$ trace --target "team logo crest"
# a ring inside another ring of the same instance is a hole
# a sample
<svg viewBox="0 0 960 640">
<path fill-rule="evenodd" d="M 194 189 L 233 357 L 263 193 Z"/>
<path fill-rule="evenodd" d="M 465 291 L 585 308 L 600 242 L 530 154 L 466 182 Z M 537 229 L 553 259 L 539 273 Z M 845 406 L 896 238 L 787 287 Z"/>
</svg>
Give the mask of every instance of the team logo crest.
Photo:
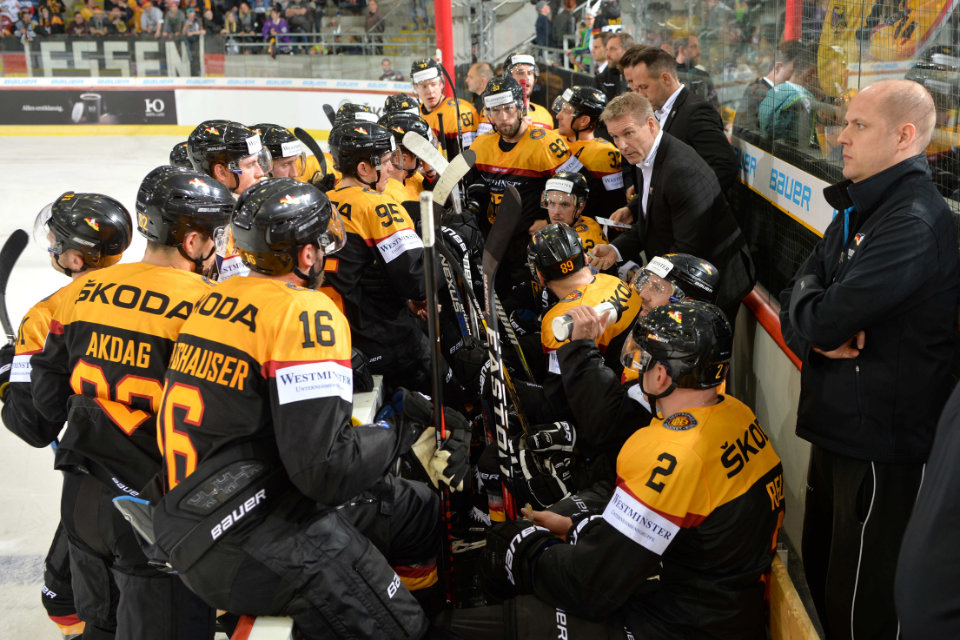
<svg viewBox="0 0 960 640">
<path fill-rule="evenodd" d="M 700 263 L 701 268 L 705 271 L 710 275 L 714 275 L 715 272 L 715 268 L 711 265 L 709 265 L 703 262 Z"/>
<path fill-rule="evenodd" d="M 205 132 L 215 135 L 220 135 L 220 133 L 218 129 L 214 127 L 207 127 L 206 129 L 205 127 Z"/>
<path fill-rule="evenodd" d="M 353 130 L 356 130 L 354 131 L 363 135 L 368 135 L 368 132 L 366 128 L 361 127 L 357 127 Z"/>
<path fill-rule="evenodd" d="M 87 216 L 84 220 L 88 226 L 89 226 L 95 230 L 98 231 L 100 230 L 98 222 L 88 217 Z"/>
<path fill-rule="evenodd" d="M 668 417 L 663 423 L 666 428 L 676 431 L 684 431 L 695 427 L 698 423 L 696 419 L 692 414 L 685 412 L 679 412 Z"/>
<path fill-rule="evenodd" d="M 679 311 L 670 311 L 666 314 L 678 324 L 682 323 L 682 313 Z"/>
<path fill-rule="evenodd" d="M 574 230 L 579 233 L 587 232 L 588 228 L 586 224 L 581 222 L 582 223 L 578 223 L 574 226 Z"/>
<path fill-rule="evenodd" d="M 204 182 L 198 178 L 194 178 L 190 180 L 188 184 L 194 186 L 201 187 L 206 186 Z"/>
<path fill-rule="evenodd" d="M 865 234 L 861 233 L 857 233 L 855 236 L 854 241 L 857 246 L 859 246 L 865 237 Z"/>
<path fill-rule="evenodd" d="M 562 301 L 575 301 L 580 299 L 583 295 L 582 291 L 576 290 L 566 296 Z"/>
<path fill-rule="evenodd" d="M 279 204 L 299 204 L 301 198 L 299 197 L 292 196 L 288 194 L 279 200 Z"/>
</svg>

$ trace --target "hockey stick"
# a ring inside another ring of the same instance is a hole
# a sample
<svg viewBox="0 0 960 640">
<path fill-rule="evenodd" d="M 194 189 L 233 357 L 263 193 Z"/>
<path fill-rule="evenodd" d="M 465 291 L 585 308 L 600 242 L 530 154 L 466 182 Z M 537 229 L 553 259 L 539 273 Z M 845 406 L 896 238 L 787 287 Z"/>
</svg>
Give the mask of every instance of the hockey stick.
<svg viewBox="0 0 960 640">
<path fill-rule="evenodd" d="M 322 109 L 324 113 L 328 119 L 332 128 L 335 124 L 336 117 L 336 113 L 334 109 L 328 104 L 323 104 Z"/>
<path fill-rule="evenodd" d="M 462 126 L 461 121 L 461 115 L 459 105 L 459 100 L 456 91 L 456 86 L 447 70 L 443 64 L 438 65 L 447 81 L 450 85 L 453 95 L 457 124 L 457 129 L 458 147 L 461 153 L 464 151 Z"/>
<path fill-rule="evenodd" d="M 409 151 L 428 164 L 441 175 L 450 163 L 443 156 L 426 138 L 412 131 L 409 131 L 403 136 L 402 143 Z"/>
<path fill-rule="evenodd" d="M 428 338 L 431 346 L 430 355 L 432 380 L 433 422 L 436 429 L 436 447 L 439 452 L 447 435 L 443 412 L 443 381 L 440 364 L 441 354 L 439 315 L 437 302 L 436 247 L 436 228 L 434 222 L 433 192 L 424 190 L 420 195 L 421 219 L 421 230 L 424 249 L 424 270 L 426 282 L 426 299 L 428 319 Z M 453 560 L 452 556 L 453 522 L 449 487 L 441 486 L 442 518 L 446 534 L 444 548 L 438 559 L 438 570 L 444 579 L 446 606 L 451 607 L 454 601 Z"/>
<path fill-rule="evenodd" d="M 521 201 L 518 192 L 512 185 L 508 185 L 493 225 L 487 237 L 482 258 L 483 278 L 488 318 L 487 333 L 490 364 L 491 387 L 494 405 L 492 411 L 499 457 L 504 511 L 507 518 L 516 519 L 519 514 L 519 509 L 508 485 L 512 485 L 511 458 L 513 454 L 509 434 L 507 399 L 507 385 L 498 332 L 498 321 L 494 300 L 494 284 L 497 271 L 515 230 L 521 219 Z"/>
<path fill-rule="evenodd" d="M 434 186 L 433 193 L 437 204 L 444 206 L 447 199 L 457 184 L 469 171 L 472 167 L 476 159 L 476 153 L 468 149 L 463 152 L 451 161 L 447 167 L 441 173 L 440 177 Z"/>
<path fill-rule="evenodd" d="M 0 251 L 0 322 L 9 342 L 12 342 L 15 336 L 14 330 L 8 314 L 6 302 L 6 291 L 8 282 L 13 269 L 17 261 L 24 250 L 29 240 L 29 235 L 23 229 L 16 229 L 8 238 Z"/>
<path fill-rule="evenodd" d="M 319 145 L 309 133 L 300 127 L 295 127 L 294 132 L 295 136 L 311 151 L 318 161 L 323 175 L 328 174 L 325 157 Z"/>
</svg>

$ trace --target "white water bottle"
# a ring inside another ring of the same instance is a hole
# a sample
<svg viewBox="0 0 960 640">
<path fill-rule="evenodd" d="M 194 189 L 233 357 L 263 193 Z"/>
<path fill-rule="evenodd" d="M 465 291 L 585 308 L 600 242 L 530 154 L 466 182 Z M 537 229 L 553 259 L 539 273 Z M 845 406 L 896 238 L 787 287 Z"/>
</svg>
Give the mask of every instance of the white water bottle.
<svg viewBox="0 0 960 640">
<path fill-rule="evenodd" d="M 569 339 L 574 320 L 566 314 L 553 319 L 552 324 L 553 333 L 557 341 L 562 342 Z M 614 304 L 608 301 L 605 301 L 593 307 L 597 314 L 602 317 L 606 312 L 611 312 L 612 315 L 608 322 L 615 322 L 619 319 L 619 315 Z"/>
</svg>

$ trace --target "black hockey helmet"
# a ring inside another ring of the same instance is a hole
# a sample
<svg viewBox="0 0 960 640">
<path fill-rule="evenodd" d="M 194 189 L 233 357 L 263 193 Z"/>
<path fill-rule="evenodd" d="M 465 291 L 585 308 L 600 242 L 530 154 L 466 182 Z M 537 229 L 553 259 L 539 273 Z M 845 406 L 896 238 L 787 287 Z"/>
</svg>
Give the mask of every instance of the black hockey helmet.
<svg viewBox="0 0 960 640">
<path fill-rule="evenodd" d="M 377 169 L 379 178 L 382 157 L 386 154 L 391 152 L 399 155 L 394 137 L 391 132 L 379 124 L 357 121 L 350 121 L 337 125 L 333 131 L 338 139 L 337 156 L 339 168 L 343 174 L 357 177 L 356 169 L 360 162 L 366 162 Z M 395 156 L 395 166 L 401 166 L 401 160 Z"/>
<path fill-rule="evenodd" d="M 100 268 L 116 264 L 131 243 L 133 227 L 130 214 L 120 202 L 108 196 L 96 193 L 76 193 L 71 191 L 63 194 L 42 209 L 36 218 L 34 225 L 34 239 L 56 257 L 59 266 L 59 256 L 69 249 L 75 250 L 81 254 L 86 268 Z M 61 266 L 69 276 L 73 273 Z"/>
<path fill-rule="evenodd" d="M 248 189 L 241 195 L 231 221 L 234 243 L 243 262 L 252 270 L 269 275 L 282 275 L 293 271 L 312 288 L 322 271 L 322 264 L 306 275 L 298 270 L 298 252 L 305 245 L 314 244 L 323 250 L 326 256 L 341 249 L 346 238 L 342 220 L 326 195 L 311 184 L 288 178 L 270 178 L 262 181 Z"/>
<path fill-rule="evenodd" d="M 585 257 L 580 238 L 570 226 L 562 223 L 554 223 L 546 226 L 536 232 L 529 243 L 527 252 L 528 264 L 534 277 L 537 278 L 537 273 L 541 274 L 545 282 L 549 282 L 569 276 L 586 266 Z"/>
<path fill-rule="evenodd" d="M 419 115 L 419 109 L 420 103 L 417 98 L 405 93 L 399 93 L 386 97 L 384 105 L 384 113 L 387 114 L 397 112 L 407 112 Z"/>
<path fill-rule="evenodd" d="M 504 76 L 496 76 L 489 81 L 482 95 L 484 109 L 491 109 L 498 106 L 513 103 L 520 109 L 522 115 L 526 112 L 523 97 L 523 90 L 519 83 L 511 76 L 506 75 Z"/>
<path fill-rule="evenodd" d="M 229 221 L 235 201 L 230 190 L 211 176 L 195 171 L 165 165 L 152 170 L 142 181 L 137 195 L 136 206 L 138 231 L 149 241 L 168 246 L 180 246 L 187 231 L 198 231 L 217 239 Z"/>
<path fill-rule="evenodd" d="M 665 366 L 673 384 L 666 392 L 653 397 L 664 397 L 676 388 L 705 389 L 715 387 L 723 382 L 728 371 L 731 357 L 733 336 L 731 326 L 723 312 L 715 305 L 693 300 L 659 306 L 646 315 L 638 318 L 621 352 L 621 361 L 626 369 L 632 369 L 642 376 L 655 362 Z"/>
<path fill-rule="evenodd" d="M 351 120 L 358 120 L 370 122 L 377 122 L 378 116 L 372 108 L 364 104 L 347 102 L 340 105 L 336 113 L 334 125 Z"/>
<path fill-rule="evenodd" d="M 574 118 L 584 115 L 591 116 L 591 128 L 599 122 L 600 115 L 606 107 L 608 101 L 606 95 L 601 91 L 593 87 L 583 86 L 574 86 L 564 90 L 561 94 L 556 97 L 552 105 L 552 110 L 556 113 L 560 113 L 565 104 L 569 104 L 574 110 Z"/>
<path fill-rule="evenodd" d="M 514 53 L 507 58 L 503 66 L 505 73 L 512 74 L 515 68 L 522 65 L 527 65 L 532 66 L 535 78 L 539 76 L 539 69 L 535 59 L 532 55 L 524 53 Z"/>
<path fill-rule="evenodd" d="M 169 156 L 169 164 L 175 166 L 192 170 L 193 166 L 189 156 L 188 145 L 187 141 L 182 141 L 184 142 L 177 143 L 172 149 Z"/>
<path fill-rule="evenodd" d="M 417 114 L 402 111 L 387 113 L 380 118 L 379 124 L 391 132 L 396 141 L 397 145 L 401 145 L 403 137 L 408 131 L 414 132 L 428 140 L 435 139 L 432 130 L 425 120 Z"/>
<path fill-rule="evenodd" d="M 270 171 L 270 154 L 263 146 L 259 134 L 240 123 L 222 120 L 209 120 L 200 124 L 192 131 L 187 140 L 189 156 L 194 169 L 212 176 L 214 164 L 225 164 L 231 172 L 238 174 L 242 171 L 239 165 L 240 161 L 250 156 L 256 156 L 265 174 Z"/>
<path fill-rule="evenodd" d="M 634 290 L 639 294 L 644 287 L 656 286 L 651 274 L 657 276 L 672 285 L 673 289 L 670 293 L 670 302 L 677 302 L 692 299 L 715 304 L 717 297 L 717 287 L 719 280 L 719 270 L 710 262 L 685 253 L 676 253 L 655 257 L 638 272 L 631 284 Z"/>
<path fill-rule="evenodd" d="M 266 123 L 252 125 L 251 130 L 260 135 L 262 143 L 269 151 L 273 161 L 284 158 L 297 157 L 297 175 L 301 175 L 305 170 L 306 155 L 302 144 L 292 131 L 279 125 Z"/>
<path fill-rule="evenodd" d="M 412 62 L 411 67 L 411 81 L 413 85 L 439 77 L 442 84 L 444 81 L 443 73 L 440 68 L 440 64 L 435 60 L 431 58 L 424 58 Z"/>
<path fill-rule="evenodd" d="M 589 193 L 589 187 L 585 178 L 581 173 L 575 172 L 563 172 L 558 172 L 551 178 L 547 179 L 541 198 L 541 206 L 546 209 L 548 205 L 548 193 L 552 191 L 557 191 L 568 194 L 572 194 L 576 198 L 575 205 L 576 210 L 585 204 Z"/>
</svg>

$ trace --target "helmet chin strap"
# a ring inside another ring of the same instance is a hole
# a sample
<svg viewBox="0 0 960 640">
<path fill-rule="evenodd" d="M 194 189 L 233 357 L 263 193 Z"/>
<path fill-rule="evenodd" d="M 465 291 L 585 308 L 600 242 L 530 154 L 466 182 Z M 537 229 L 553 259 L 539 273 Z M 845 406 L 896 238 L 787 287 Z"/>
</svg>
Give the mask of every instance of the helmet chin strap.
<svg viewBox="0 0 960 640">
<path fill-rule="evenodd" d="M 305 288 L 311 289 L 315 289 L 322 281 L 325 259 L 325 254 L 318 262 L 311 266 L 307 273 L 304 273 L 299 267 L 295 267 L 292 271 L 295 275 L 303 280 Z"/>
<path fill-rule="evenodd" d="M 204 272 L 203 264 L 211 257 L 215 254 L 216 248 L 211 249 L 210 253 L 205 256 L 195 257 L 189 255 L 186 251 L 181 243 L 176 246 L 181 256 L 193 263 L 194 267 L 193 271 L 197 274 L 207 276 Z"/>
<path fill-rule="evenodd" d="M 55 254 L 55 261 L 56 265 L 60 268 L 65 275 L 72 278 L 75 272 L 75 271 L 61 264 L 60 259 L 61 254 Z"/>
<path fill-rule="evenodd" d="M 638 381 L 642 392 L 643 392 L 654 411 L 656 417 L 661 418 L 663 417 L 659 415 L 659 410 L 656 405 L 656 400 L 669 396 L 677 387 L 676 382 L 671 379 L 671 384 L 662 393 L 656 394 L 649 392 L 644 388 L 643 379 L 643 374 L 641 374 Z"/>
</svg>

